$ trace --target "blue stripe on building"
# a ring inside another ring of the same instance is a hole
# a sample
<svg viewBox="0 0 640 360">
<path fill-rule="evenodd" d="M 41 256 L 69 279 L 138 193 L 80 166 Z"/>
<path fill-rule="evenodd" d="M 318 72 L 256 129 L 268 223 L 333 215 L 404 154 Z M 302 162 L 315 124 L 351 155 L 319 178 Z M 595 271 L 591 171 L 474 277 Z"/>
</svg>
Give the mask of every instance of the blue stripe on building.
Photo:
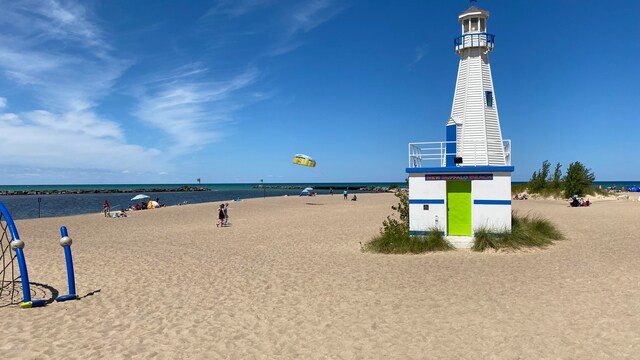
<svg viewBox="0 0 640 360">
<path fill-rule="evenodd" d="M 412 230 L 408 233 L 411 235 L 428 235 L 432 232 L 430 231 Z M 440 234 L 444 235 L 444 233 L 443 231 L 439 231 Z"/>
<path fill-rule="evenodd" d="M 445 203 L 444 199 L 409 199 L 409 204 L 443 204 Z"/>
<path fill-rule="evenodd" d="M 509 200 L 474 200 L 474 204 L 483 205 L 511 205 L 513 201 Z"/>
</svg>

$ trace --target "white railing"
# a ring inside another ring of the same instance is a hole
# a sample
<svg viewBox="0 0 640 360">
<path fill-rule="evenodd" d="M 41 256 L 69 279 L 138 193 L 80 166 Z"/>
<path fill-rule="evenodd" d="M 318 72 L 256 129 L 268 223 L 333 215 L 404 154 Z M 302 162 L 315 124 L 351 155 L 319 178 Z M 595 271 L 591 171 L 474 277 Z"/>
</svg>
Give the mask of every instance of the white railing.
<svg viewBox="0 0 640 360">
<path fill-rule="evenodd" d="M 498 165 L 511 166 L 511 140 L 503 140 L 501 145 L 491 146 L 491 142 L 481 141 L 469 143 L 465 143 L 464 149 L 460 149 L 460 154 L 456 150 L 456 142 L 431 142 L 409 143 L 409 168 L 434 167 L 445 167 L 447 156 L 457 157 L 458 156 L 462 157 L 463 164 L 456 164 L 456 166 L 477 166 Z M 488 160 L 497 156 L 504 159 L 504 164 L 490 164 Z M 447 152 L 447 145 L 453 144 L 454 152 Z M 498 151 L 492 150 L 492 148 L 498 148 Z"/>
</svg>

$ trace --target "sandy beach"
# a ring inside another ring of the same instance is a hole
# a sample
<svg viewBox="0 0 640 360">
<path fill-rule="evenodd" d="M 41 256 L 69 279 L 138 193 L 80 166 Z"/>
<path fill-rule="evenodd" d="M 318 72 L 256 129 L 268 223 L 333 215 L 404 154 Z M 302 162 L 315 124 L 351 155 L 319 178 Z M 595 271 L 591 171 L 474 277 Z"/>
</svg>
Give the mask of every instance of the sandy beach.
<svg viewBox="0 0 640 360">
<path fill-rule="evenodd" d="M 397 200 L 392 194 L 358 194 L 358 202 L 344 201 L 341 196 L 258 198 L 229 203 L 230 227 L 216 228 L 216 202 L 133 212 L 123 219 L 108 219 L 99 214 L 16 221 L 25 249 L 34 298 L 49 299 L 56 293 L 68 293 L 63 250 L 59 244 L 59 226 L 66 225 L 72 238 L 77 287 L 81 300 L 50 304 L 43 308 L 21 309 L 16 306 L 0 307 L 0 358 L 5 359 L 227 359 L 410 359 L 443 358 L 552 359 L 637 358 L 640 351 L 640 201 L 598 200 L 589 208 L 570 208 L 565 201 L 541 200 L 514 201 L 513 208 L 521 214 L 538 214 L 552 220 L 568 238 L 547 249 L 504 253 L 462 251 L 417 255 L 380 255 L 361 252 L 360 245 L 376 234 Z"/>
</svg>

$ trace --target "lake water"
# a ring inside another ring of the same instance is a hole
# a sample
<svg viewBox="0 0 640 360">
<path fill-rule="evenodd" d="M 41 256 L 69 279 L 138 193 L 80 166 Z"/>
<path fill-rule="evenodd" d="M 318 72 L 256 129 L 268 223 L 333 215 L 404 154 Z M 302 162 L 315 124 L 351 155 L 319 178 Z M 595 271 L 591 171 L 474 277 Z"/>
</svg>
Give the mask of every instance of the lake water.
<svg viewBox="0 0 640 360">
<path fill-rule="evenodd" d="M 63 195 L 6 195 L 0 196 L 0 202 L 4 203 L 14 219 L 23 219 L 75 215 L 101 212 L 103 200 L 108 200 L 113 211 L 136 203 L 130 200 L 137 192 L 129 193 L 73 194 Z M 199 186 L 210 189 L 210 191 L 188 192 L 145 192 L 152 199 L 159 198 L 161 204 L 171 205 L 231 201 L 238 198 L 242 199 L 279 196 L 298 196 L 302 189 L 266 189 L 256 188 L 260 183 L 251 184 L 187 184 L 191 186 Z M 118 191 L 132 189 L 177 189 L 183 184 L 116 184 L 114 185 L 0 185 L 0 191 L 33 191 L 56 190 L 89 190 Z M 394 185 L 402 187 L 406 186 L 405 182 L 397 183 L 331 183 L 309 184 L 292 183 L 284 184 L 263 184 L 267 186 L 326 187 L 350 187 L 349 193 L 360 192 L 354 189 L 364 187 L 387 187 Z M 601 186 L 605 188 L 611 186 L 624 187 L 634 185 L 640 185 L 640 181 L 602 181 L 594 182 L 594 186 Z M 319 194 L 328 194 L 329 190 L 315 190 Z M 341 194 L 342 190 L 335 190 L 336 195 Z M 513 184 L 521 184 L 524 182 L 513 182 Z"/>
<path fill-rule="evenodd" d="M 129 200 L 139 193 L 137 192 L 128 193 L 71 194 L 57 195 L 6 195 L 0 196 L 0 200 L 9 211 L 14 219 L 25 219 L 43 217 L 51 217 L 75 215 L 101 212 L 103 201 L 108 200 L 112 210 L 129 207 L 137 202 Z M 159 197 L 159 202 L 168 206 L 183 204 L 188 204 L 212 202 L 227 202 L 238 198 L 242 199 L 281 196 L 298 196 L 302 189 L 268 189 L 256 188 L 259 184 L 205 184 L 199 185 L 189 184 L 189 186 L 199 186 L 210 189 L 210 191 L 178 192 L 144 192 L 153 200 Z M 172 184 L 126 184 L 124 185 L 41 185 L 19 186 L 0 186 L 0 191 L 34 191 L 57 190 L 99 190 L 106 191 L 136 189 L 175 189 L 183 186 Z M 378 186 L 387 187 L 393 184 L 403 187 L 404 183 L 322 183 L 324 184 L 263 184 L 267 186 L 326 187 L 349 187 L 349 193 L 359 192 L 357 188 Z M 329 190 L 316 190 L 316 194 L 329 194 Z M 343 190 L 335 190 L 336 195 L 340 195 Z"/>
</svg>

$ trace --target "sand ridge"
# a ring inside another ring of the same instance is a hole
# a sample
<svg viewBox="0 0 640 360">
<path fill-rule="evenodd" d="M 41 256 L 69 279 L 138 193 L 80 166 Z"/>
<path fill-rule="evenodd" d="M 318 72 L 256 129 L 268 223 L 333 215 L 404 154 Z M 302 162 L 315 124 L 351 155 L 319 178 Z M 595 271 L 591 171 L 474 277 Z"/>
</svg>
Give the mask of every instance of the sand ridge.
<svg viewBox="0 0 640 360">
<path fill-rule="evenodd" d="M 161 359 L 264 358 L 354 359 L 391 358 L 633 358 L 640 349 L 640 273 L 638 248 L 640 203 L 629 201 L 601 201 L 588 208 L 568 208 L 566 202 L 536 200 L 514 201 L 513 208 L 521 213 L 539 214 L 551 219 L 569 238 L 548 249 L 513 253 L 477 253 L 465 251 L 419 255 L 382 255 L 362 253 L 359 246 L 376 234 L 397 200 L 392 194 L 361 194 L 356 202 L 342 200 L 342 196 L 284 197 L 229 202 L 230 227 L 215 228 L 217 202 L 133 212 L 125 219 L 107 219 L 98 214 L 16 221 L 25 246 L 31 281 L 49 286 L 66 295 L 67 290 L 63 251 L 59 244 L 59 226 L 66 225 L 74 241 L 73 249 L 79 301 L 52 304 L 38 309 L 0 308 L 1 358 L 157 358 Z M 45 289 L 36 293 L 46 297 L 50 293 Z"/>
</svg>

